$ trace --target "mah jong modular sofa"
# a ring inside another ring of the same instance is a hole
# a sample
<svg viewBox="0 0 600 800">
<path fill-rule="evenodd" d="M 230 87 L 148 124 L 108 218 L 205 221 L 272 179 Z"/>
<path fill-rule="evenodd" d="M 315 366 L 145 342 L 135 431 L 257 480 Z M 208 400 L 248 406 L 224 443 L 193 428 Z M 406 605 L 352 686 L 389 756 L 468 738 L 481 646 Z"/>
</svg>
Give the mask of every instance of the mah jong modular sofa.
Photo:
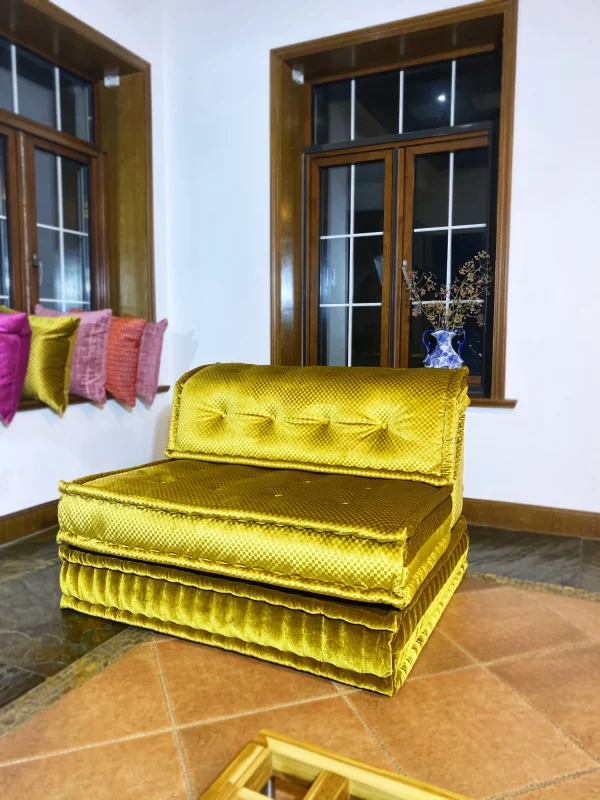
<svg viewBox="0 0 600 800">
<path fill-rule="evenodd" d="M 465 572 L 469 538 L 462 509 L 462 444 L 467 395 L 467 370 L 259 366 L 217 363 L 188 372 L 176 383 L 167 460 L 60 484 L 59 504 L 62 607 L 147 628 L 256 657 L 392 696 L 398 690 Z"/>
</svg>

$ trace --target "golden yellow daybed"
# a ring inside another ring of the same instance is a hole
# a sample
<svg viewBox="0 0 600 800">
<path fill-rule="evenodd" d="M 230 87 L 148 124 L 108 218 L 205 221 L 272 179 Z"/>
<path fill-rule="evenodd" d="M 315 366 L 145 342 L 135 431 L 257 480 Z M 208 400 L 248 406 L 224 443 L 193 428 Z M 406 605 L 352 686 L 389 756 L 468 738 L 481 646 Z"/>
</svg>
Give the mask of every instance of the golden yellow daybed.
<svg viewBox="0 0 600 800">
<path fill-rule="evenodd" d="M 240 364 L 216 364 L 188 372 L 176 384 L 167 460 L 61 484 L 59 505 L 62 606 L 240 652 L 390 695 L 398 690 L 466 569 L 468 538 L 462 510 L 462 444 L 467 395 L 467 370 L 257 366 Z"/>
</svg>

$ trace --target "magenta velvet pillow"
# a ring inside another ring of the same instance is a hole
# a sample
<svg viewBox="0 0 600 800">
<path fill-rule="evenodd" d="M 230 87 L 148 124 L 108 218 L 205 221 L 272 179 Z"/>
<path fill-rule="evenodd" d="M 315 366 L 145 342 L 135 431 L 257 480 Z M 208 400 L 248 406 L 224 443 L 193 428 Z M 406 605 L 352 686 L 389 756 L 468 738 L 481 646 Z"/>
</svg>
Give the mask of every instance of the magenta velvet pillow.
<svg viewBox="0 0 600 800">
<path fill-rule="evenodd" d="M 68 316 L 80 316 L 81 320 L 77 334 L 71 370 L 70 393 L 84 397 L 95 403 L 102 404 L 106 402 L 106 380 L 107 350 L 109 330 L 112 316 L 112 311 L 108 309 L 83 313 L 59 312 L 36 304 L 35 311 L 36 315 L 49 317 Z"/>
<path fill-rule="evenodd" d="M 138 365 L 136 394 L 139 398 L 149 405 L 153 403 L 157 392 L 161 357 L 164 335 L 169 322 L 165 319 L 157 323 L 147 322 L 143 330 L 140 346 Z"/>
<path fill-rule="evenodd" d="M 31 342 L 31 327 L 26 313 L 15 313 L 13 314 L 0 314 L 0 417 L 7 425 L 11 422 L 16 412 L 24 382 L 28 364 Z"/>
</svg>

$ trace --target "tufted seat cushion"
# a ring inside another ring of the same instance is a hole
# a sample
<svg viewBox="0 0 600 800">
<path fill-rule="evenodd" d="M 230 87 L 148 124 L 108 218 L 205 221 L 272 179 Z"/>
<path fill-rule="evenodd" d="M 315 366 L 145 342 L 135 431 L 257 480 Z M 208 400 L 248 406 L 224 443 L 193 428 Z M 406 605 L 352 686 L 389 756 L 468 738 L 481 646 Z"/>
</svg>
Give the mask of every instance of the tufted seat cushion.
<svg viewBox="0 0 600 800">
<path fill-rule="evenodd" d="M 91 552 L 207 572 L 347 599 L 406 607 L 451 540 L 452 486 L 437 487 L 420 482 L 270 468 L 243 464 L 226 464 L 186 459 L 172 459 L 128 470 L 99 475 L 61 484 L 59 541 Z"/>
</svg>

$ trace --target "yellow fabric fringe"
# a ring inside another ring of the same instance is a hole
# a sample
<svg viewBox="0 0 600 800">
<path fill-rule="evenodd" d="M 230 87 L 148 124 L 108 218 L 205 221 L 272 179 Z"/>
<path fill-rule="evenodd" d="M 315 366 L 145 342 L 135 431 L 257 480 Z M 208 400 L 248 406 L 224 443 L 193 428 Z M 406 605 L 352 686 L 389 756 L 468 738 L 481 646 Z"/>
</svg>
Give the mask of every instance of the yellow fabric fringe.
<svg viewBox="0 0 600 800">
<path fill-rule="evenodd" d="M 394 694 L 407 676 L 417 656 L 464 574 L 468 541 L 465 522 L 463 517 L 455 527 L 447 550 L 421 586 L 410 605 L 403 612 L 386 606 L 362 605 L 294 592 L 285 592 L 265 586 L 188 571 L 78 551 L 64 546 L 59 549 L 63 564 L 61 573 L 62 607 L 147 628 L 243 653 L 386 694 Z"/>
</svg>

